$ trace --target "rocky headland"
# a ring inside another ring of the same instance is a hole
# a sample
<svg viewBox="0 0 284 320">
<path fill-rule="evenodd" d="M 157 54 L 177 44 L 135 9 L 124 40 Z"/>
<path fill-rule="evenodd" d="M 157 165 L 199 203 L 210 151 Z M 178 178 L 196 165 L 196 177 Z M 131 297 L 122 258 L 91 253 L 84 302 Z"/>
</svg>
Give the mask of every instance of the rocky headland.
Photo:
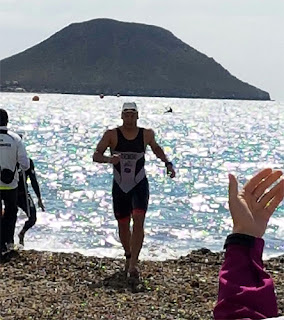
<svg viewBox="0 0 284 320">
<path fill-rule="evenodd" d="M 143 24 L 122 22 L 109 19 L 96 19 L 80 23 L 74 23 L 61 30 L 42 42 L 20 53 L 0 61 L 1 72 L 0 83 L 0 91 L 17 92 L 37 92 L 62 93 L 103 95 L 146 96 L 225 99 L 271 100 L 268 93 L 236 78 L 212 58 L 207 56 L 185 43 L 163 28 Z"/>
</svg>

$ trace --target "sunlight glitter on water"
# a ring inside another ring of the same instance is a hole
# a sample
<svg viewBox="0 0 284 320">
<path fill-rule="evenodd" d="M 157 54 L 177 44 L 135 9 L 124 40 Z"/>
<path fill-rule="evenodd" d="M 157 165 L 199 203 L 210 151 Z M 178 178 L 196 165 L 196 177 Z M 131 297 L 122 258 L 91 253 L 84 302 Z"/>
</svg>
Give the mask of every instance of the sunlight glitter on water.
<svg viewBox="0 0 284 320">
<path fill-rule="evenodd" d="M 0 93 L 0 106 L 8 110 L 10 117 L 10 127 L 25 133 L 24 138 L 28 152 L 35 162 L 37 174 L 47 212 L 43 213 L 38 209 L 38 223 L 27 234 L 26 247 L 41 250 L 74 251 L 103 256 L 123 256 L 116 229 L 116 222 L 113 217 L 111 192 L 112 168 L 107 164 L 92 164 L 92 153 L 104 131 L 121 124 L 120 114 L 123 101 L 136 101 L 139 109 L 139 126 L 154 128 L 157 139 L 173 162 L 177 170 L 177 177 L 172 181 L 166 176 L 164 166 L 148 148 L 146 158 L 146 168 L 150 186 L 150 202 L 145 225 L 145 244 L 141 253 L 141 258 L 162 259 L 179 256 L 193 249 L 207 247 L 212 250 L 221 250 L 226 236 L 230 232 L 232 224 L 228 211 L 227 196 L 228 172 L 235 173 L 242 183 L 256 171 L 266 166 L 283 169 L 284 157 L 284 106 L 276 102 L 212 100 L 170 99 L 163 98 L 107 97 L 100 99 L 96 96 L 55 95 L 41 94 L 39 102 L 31 102 L 32 94 L 8 94 Z M 283 203 L 272 219 L 265 238 L 267 255 L 275 255 L 283 253 L 284 208 Z M 17 231 L 24 221 L 25 215 L 19 211 Z M 164 111 L 171 106 L 174 112 L 165 114 Z"/>
</svg>

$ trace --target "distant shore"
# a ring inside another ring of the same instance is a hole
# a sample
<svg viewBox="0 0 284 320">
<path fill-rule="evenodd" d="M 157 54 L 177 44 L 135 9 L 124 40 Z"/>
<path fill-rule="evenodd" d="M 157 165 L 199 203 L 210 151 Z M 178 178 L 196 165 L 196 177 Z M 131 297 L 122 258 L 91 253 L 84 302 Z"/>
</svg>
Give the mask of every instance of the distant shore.
<svg viewBox="0 0 284 320">
<path fill-rule="evenodd" d="M 6 320 L 13 319 L 21 320 L 34 319 L 66 319 L 71 320 L 80 319 L 84 320 L 99 319 L 192 319 L 212 320 L 212 311 L 217 299 L 218 285 L 218 273 L 223 260 L 223 252 L 213 253 L 207 249 L 200 249 L 176 260 L 156 261 L 140 261 L 141 278 L 139 282 L 130 282 L 123 273 L 124 260 L 120 259 L 89 257 L 76 253 L 61 253 L 30 251 L 19 251 L 10 256 L 8 260 L 0 265 L 1 273 L 1 284 L 0 288 L 1 302 L 0 317 Z M 279 313 L 284 315 L 284 255 L 264 261 L 267 270 L 273 277 L 278 298 Z"/>
<path fill-rule="evenodd" d="M 28 93 L 40 95 L 41 94 L 57 94 L 76 95 L 80 95 L 97 96 L 102 99 L 109 96 L 114 97 L 143 97 L 159 98 L 186 99 L 198 99 L 221 100 L 230 100 L 253 101 L 274 101 L 269 98 L 265 99 L 246 98 L 242 99 L 238 97 L 230 96 L 219 97 L 211 96 L 213 97 L 207 96 L 207 97 L 195 95 L 192 96 L 188 95 L 175 95 L 177 96 L 171 95 L 153 95 L 149 94 L 149 95 L 137 93 L 132 92 L 131 94 L 125 93 L 120 93 L 112 92 L 108 93 L 96 92 L 59 92 L 55 90 L 32 91 L 28 91 L 23 88 L 19 87 L 21 88 L 10 88 L 9 89 L 3 88 L 0 91 L 0 93 Z"/>
</svg>

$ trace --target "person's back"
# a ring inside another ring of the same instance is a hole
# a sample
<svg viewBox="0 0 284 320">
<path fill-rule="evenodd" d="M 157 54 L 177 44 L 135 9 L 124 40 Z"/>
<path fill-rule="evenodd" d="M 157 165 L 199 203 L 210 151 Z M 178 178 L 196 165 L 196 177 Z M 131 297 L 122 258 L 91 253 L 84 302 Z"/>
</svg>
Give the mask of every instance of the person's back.
<svg viewBox="0 0 284 320">
<path fill-rule="evenodd" d="M 27 170 L 30 166 L 26 151 L 19 135 L 7 129 L 8 119 L 8 114 L 4 109 L 0 109 L 0 165 L 1 173 L 3 173 L 3 169 L 7 169 L 13 172 L 14 174 L 11 181 L 7 181 L 3 182 L 0 178 L 0 189 L 15 189 L 18 185 L 18 173 L 16 169 L 17 162 L 24 169 L 22 170 Z"/>
<path fill-rule="evenodd" d="M 2 212 L 2 200 L 4 201 L 5 209 L 4 215 L 0 221 L 1 226 L 0 227 L 0 255 L 6 248 L 6 244 L 13 240 L 17 213 L 17 196 L 18 174 L 16 167 L 18 161 L 24 171 L 29 168 L 29 162 L 24 145 L 22 144 L 20 136 L 13 132 L 9 131 L 7 127 L 8 121 L 8 115 L 5 109 L 0 109 L 0 192 L 0 212 Z"/>
<path fill-rule="evenodd" d="M 18 183 L 18 173 L 16 167 L 18 157 L 18 153 L 20 145 L 19 143 L 20 137 L 16 134 L 0 127 L 0 169 L 3 176 L 3 170 L 7 169 L 14 173 L 11 181 L 6 180 L 7 183 L 3 182 L 1 178 L 0 183 L 0 187 L 7 189 L 13 189 L 17 187 Z"/>
</svg>

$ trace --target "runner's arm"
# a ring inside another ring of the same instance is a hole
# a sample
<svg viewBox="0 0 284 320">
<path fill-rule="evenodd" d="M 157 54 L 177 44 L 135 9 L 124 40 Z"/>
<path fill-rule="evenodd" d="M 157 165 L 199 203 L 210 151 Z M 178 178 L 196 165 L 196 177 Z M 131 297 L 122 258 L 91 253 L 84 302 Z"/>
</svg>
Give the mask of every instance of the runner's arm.
<svg viewBox="0 0 284 320">
<path fill-rule="evenodd" d="M 93 155 L 93 162 L 104 163 L 110 163 L 112 158 L 113 157 L 104 156 L 104 153 L 109 146 L 110 148 L 111 140 L 111 131 L 109 130 L 105 132 L 102 138 L 99 142 Z"/>
<path fill-rule="evenodd" d="M 169 161 L 163 150 L 160 145 L 156 142 L 155 137 L 154 131 L 150 129 L 148 130 L 147 131 L 147 137 L 149 142 L 148 143 L 150 146 L 154 154 L 165 163 L 165 168 L 166 166 L 167 174 L 171 177 L 169 178 L 174 178 L 175 176 L 175 170 L 174 170 L 172 162 Z"/>
<path fill-rule="evenodd" d="M 148 143 L 152 150 L 155 155 L 165 163 L 169 162 L 169 161 L 163 150 L 160 145 L 156 142 L 155 137 L 154 131 L 150 129 L 147 130 L 148 141 L 149 141 Z"/>
</svg>

